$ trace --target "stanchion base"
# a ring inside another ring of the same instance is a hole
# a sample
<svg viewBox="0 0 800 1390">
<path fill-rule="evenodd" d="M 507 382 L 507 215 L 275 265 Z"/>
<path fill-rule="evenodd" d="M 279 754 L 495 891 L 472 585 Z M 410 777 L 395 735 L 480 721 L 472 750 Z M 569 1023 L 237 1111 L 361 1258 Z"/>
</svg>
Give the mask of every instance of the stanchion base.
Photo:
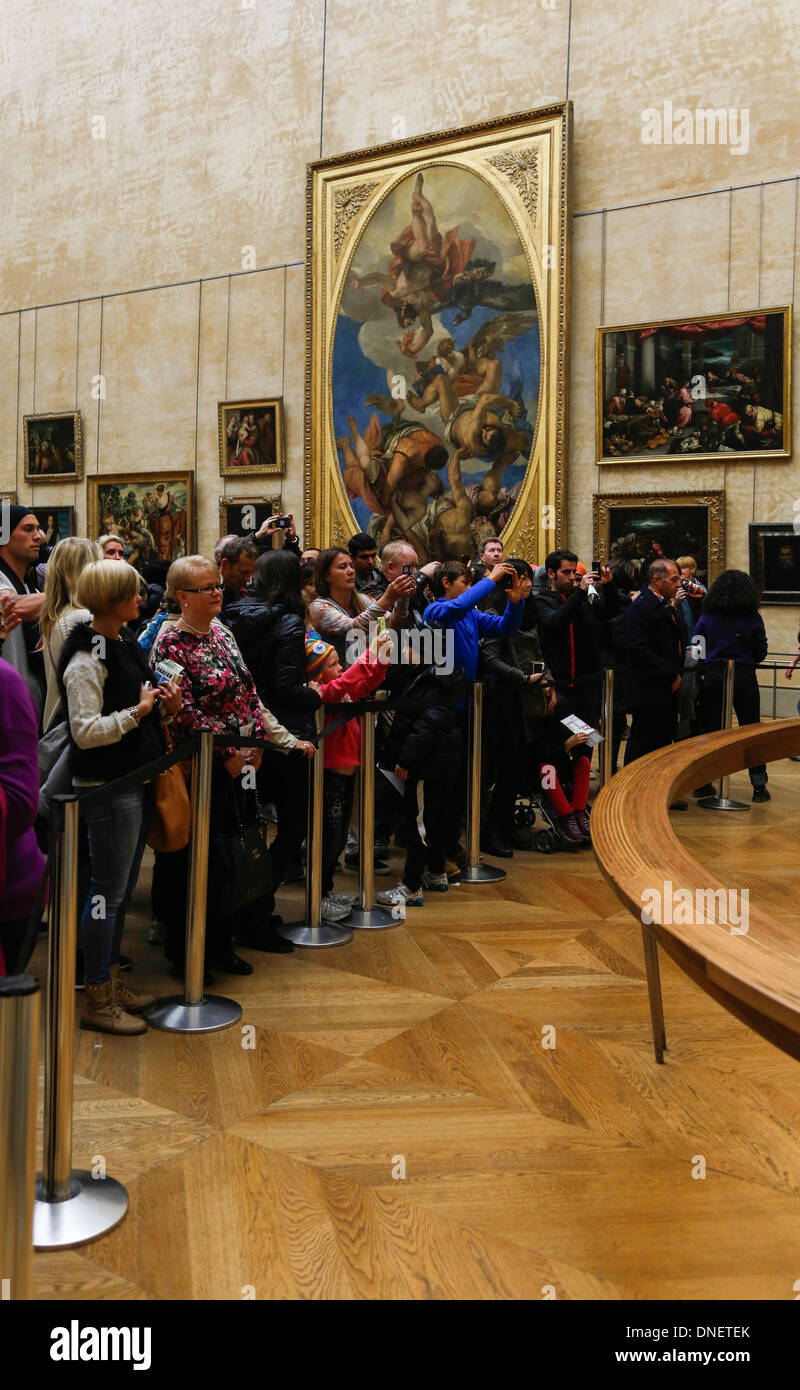
<svg viewBox="0 0 800 1390">
<path fill-rule="evenodd" d="M 360 930 L 379 930 L 400 926 L 405 919 L 405 909 L 387 909 L 379 906 L 375 906 L 370 908 L 362 909 L 358 907 L 353 908 L 347 920 L 348 927 Z"/>
<path fill-rule="evenodd" d="M 72 1170 L 73 1196 L 61 1202 L 44 1201 L 43 1175 L 37 1175 L 36 1194 L 33 1211 L 33 1246 L 37 1249 L 70 1248 L 93 1240 L 115 1228 L 128 1212 L 129 1196 L 125 1187 L 113 1178 L 94 1178 L 89 1170 Z"/>
<path fill-rule="evenodd" d="M 323 922 L 313 927 L 304 922 L 288 923 L 276 929 L 278 934 L 301 947 L 330 947 L 344 945 L 353 940 L 353 934 L 349 927 L 349 917 L 348 926 L 341 926 Z"/>
<path fill-rule="evenodd" d="M 242 1017 L 242 1006 L 235 1001 L 222 996 L 205 995 L 199 1004 L 187 1004 L 183 994 L 159 999 L 142 1011 L 141 1016 L 149 1026 L 158 1030 L 185 1033 L 204 1033 L 218 1031 L 234 1024 Z"/>
<path fill-rule="evenodd" d="M 481 863 L 475 865 L 467 865 L 461 873 L 460 878 L 462 882 L 473 883 L 502 881 L 507 876 L 505 870 Z"/>
<path fill-rule="evenodd" d="M 713 809 L 727 811 L 750 811 L 750 805 L 736 800 L 729 797 L 722 798 L 717 796 L 705 797 L 698 800 L 695 805 L 708 809 Z"/>
</svg>

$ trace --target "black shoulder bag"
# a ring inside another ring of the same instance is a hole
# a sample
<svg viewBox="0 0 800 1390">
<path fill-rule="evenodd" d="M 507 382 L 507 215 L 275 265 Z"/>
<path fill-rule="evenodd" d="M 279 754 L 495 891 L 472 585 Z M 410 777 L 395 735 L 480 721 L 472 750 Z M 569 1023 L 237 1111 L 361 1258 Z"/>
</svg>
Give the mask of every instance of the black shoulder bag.
<svg viewBox="0 0 800 1390">
<path fill-rule="evenodd" d="M 270 892 L 273 884 L 271 859 L 267 843 L 267 819 L 254 788 L 252 792 L 255 815 L 250 821 L 244 821 L 236 788 L 231 788 L 235 826 L 214 837 L 211 848 L 208 897 L 210 912 L 223 919 L 229 918 Z M 244 804 L 249 793 L 244 792 L 241 798 Z"/>
</svg>

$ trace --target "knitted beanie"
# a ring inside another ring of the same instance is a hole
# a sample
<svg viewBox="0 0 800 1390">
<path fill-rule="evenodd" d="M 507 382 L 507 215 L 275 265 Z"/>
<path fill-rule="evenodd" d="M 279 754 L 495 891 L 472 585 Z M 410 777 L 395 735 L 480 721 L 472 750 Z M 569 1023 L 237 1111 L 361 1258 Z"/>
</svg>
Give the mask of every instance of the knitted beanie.
<svg viewBox="0 0 800 1390">
<path fill-rule="evenodd" d="M 313 632 L 307 632 L 305 639 L 305 660 L 306 672 L 308 679 L 314 679 L 322 670 L 330 654 L 334 653 L 335 649 Z"/>
<path fill-rule="evenodd" d="M 10 504 L 8 509 L 9 521 L 9 535 L 13 532 L 26 516 L 34 514 L 31 507 L 19 504 Z"/>
</svg>

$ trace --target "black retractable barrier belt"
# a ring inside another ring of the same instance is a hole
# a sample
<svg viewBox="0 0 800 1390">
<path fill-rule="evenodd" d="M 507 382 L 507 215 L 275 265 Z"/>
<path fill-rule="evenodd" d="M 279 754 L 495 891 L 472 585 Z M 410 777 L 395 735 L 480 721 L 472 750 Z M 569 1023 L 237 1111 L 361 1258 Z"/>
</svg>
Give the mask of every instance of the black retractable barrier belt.
<svg viewBox="0 0 800 1390">
<path fill-rule="evenodd" d="M 415 700 L 365 699 L 357 702 L 329 702 L 322 707 L 326 710 L 342 709 L 348 711 L 344 716 L 326 725 L 322 733 L 311 736 L 305 741 L 316 745 L 331 734 L 361 714 L 372 712 L 394 712 L 414 710 L 424 710 L 430 708 L 430 701 Z M 221 733 L 214 736 L 214 747 L 261 747 L 274 749 L 274 743 L 254 735 L 232 735 Z"/>
<path fill-rule="evenodd" d="M 190 758 L 197 750 L 197 740 L 188 740 L 167 754 L 146 764 L 125 776 L 100 786 L 76 791 L 81 809 L 112 799 L 116 796 L 148 781 L 175 763 Z"/>
</svg>

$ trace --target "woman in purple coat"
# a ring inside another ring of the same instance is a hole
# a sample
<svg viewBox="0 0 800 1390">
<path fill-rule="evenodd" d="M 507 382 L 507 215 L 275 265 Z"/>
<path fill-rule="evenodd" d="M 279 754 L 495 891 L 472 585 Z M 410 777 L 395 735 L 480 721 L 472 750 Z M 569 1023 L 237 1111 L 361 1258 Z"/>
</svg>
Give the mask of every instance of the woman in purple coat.
<svg viewBox="0 0 800 1390">
<path fill-rule="evenodd" d="M 768 644 L 764 624 L 759 612 L 759 594 L 749 574 L 736 570 L 726 570 L 712 583 L 691 638 L 702 637 L 705 644 L 703 679 L 699 705 L 699 733 L 707 733 L 721 728 L 725 662 L 729 657 L 735 660 L 734 674 L 733 707 L 740 726 L 760 722 L 760 695 L 755 669 L 766 657 Z M 762 764 L 748 768 L 755 802 L 769 801 L 766 766 Z M 712 795 L 715 789 L 709 784 L 693 792 L 695 796 Z"/>
<path fill-rule="evenodd" d="M 38 847 L 33 827 L 39 804 L 38 759 L 38 715 L 25 681 L 9 663 L 0 658 L 0 836 L 0 943 L 7 973 L 17 973 L 28 963 L 18 958 L 28 920 L 34 907 L 45 863 L 44 857 Z"/>
</svg>

